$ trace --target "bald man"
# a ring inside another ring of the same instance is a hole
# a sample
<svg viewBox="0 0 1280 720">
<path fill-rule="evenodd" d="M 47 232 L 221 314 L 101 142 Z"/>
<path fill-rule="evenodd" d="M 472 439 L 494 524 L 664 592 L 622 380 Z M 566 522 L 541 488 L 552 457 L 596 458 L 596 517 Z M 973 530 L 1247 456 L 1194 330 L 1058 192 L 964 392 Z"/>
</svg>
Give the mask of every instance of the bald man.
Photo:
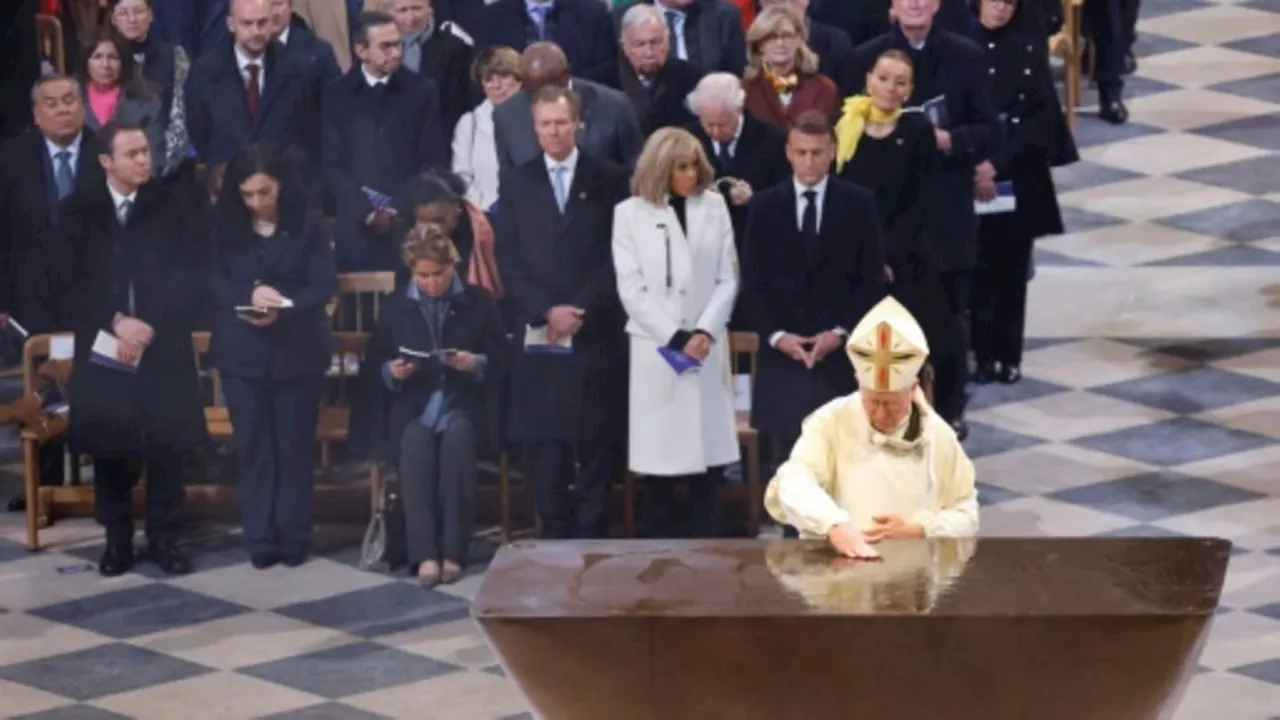
<svg viewBox="0 0 1280 720">
<path fill-rule="evenodd" d="M 495 137 L 500 168 L 507 169 L 519 166 L 542 154 L 533 127 L 530 97 L 537 89 L 550 85 L 570 88 L 581 97 L 581 117 L 591 117 L 591 122 L 580 125 L 578 133 L 578 147 L 596 157 L 628 167 L 632 166 L 642 147 L 643 138 L 635 111 L 622 93 L 594 82 L 575 76 L 564 52 L 555 43 L 539 42 L 530 45 L 522 54 L 521 63 L 522 90 L 494 110 Z"/>
<path fill-rule="evenodd" d="M 192 142 L 203 161 L 210 165 L 228 162 L 240 149 L 257 142 L 267 142 L 316 162 L 319 156 L 319 124 L 313 120 L 320 115 L 320 85 L 299 56 L 273 41 L 274 30 L 269 0 L 232 0 L 226 21 L 230 36 L 218 46 L 210 48 L 192 68 L 187 85 L 187 126 Z"/>
</svg>

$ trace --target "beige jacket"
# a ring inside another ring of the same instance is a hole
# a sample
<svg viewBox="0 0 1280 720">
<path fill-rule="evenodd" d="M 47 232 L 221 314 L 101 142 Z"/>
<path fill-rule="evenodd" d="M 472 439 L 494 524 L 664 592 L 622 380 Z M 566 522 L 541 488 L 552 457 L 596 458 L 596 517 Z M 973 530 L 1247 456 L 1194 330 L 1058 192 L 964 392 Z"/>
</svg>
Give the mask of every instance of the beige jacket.
<svg viewBox="0 0 1280 720">
<path fill-rule="evenodd" d="M 311 28 L 314 33 L 332 46 L 337 62 L 344 73 L 351 67 L 352 60 L 349 25 L 345 0 L 294 0 L 293 9 Z"/>
</svg>

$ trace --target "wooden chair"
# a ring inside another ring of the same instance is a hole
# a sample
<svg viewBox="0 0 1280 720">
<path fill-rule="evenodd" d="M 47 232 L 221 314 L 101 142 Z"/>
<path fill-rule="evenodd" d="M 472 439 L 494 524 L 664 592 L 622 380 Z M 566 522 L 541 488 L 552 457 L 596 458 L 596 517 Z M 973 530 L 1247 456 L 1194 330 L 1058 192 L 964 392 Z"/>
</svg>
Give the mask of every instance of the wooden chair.
<svg viewBox="0 0 1280 720">
<path fill-rule="evenodd" d="M 39 549 L 39 533 L 41 509 L 39 449 L 44 442 L 39 434 L 25 427 L 21 432 L 23 460 L 24 490 L 26 501 L 26 536 L 28 549 L 34 551 Z M 23 394 L 29 395 L 38 391 L 40 387 L 39 366 L 50 357 L 53 338 L 70 336 L 45 335 L 31 336 L 24 344 L 22 362 Z"/>
<path fill-rule="evenodd" d="M 194 332 L 193 337 L 193 350 L 195 354 L 197 371 L 201 377 L 209 377 L 212 387 L 210 403 L 204 407 L 204 413 L 207 431 L 211 440 L 219 444 L 230 444 L 233 438 L 233 433 L 228 408 L 219 404 L 222 394 L 220 376 L 216 370 L 205 366 L 205 358 L 210 350 L 211 338 L 210 332 Z"/>
<path fill-rule="evenodd" d="M 745 449 L 746 477 L 747 527 L 751 537 L 757 536 L 759 532 L 762 503 L 760 449 L 760 437 L 758 431 L 750 425 L 750 413 L 746 411 L 736 411 L 737 432 L 740 445 Z M 732 332 L 730 336 L 731 368 L 738 369 L 738 360 L 746 355 L 750 389 L 754 387 L 757 370 L 757 355 L 759 351 L 759 335 L 753 332 Z"/>
<path fill-rule="evenodd" d="M 1074 133 L 1076 110 L 1080 101 L 1081 69 L 1081 14 L 1085 0 L 1063 0 L 1063 28 L 1051 43 L 1051 50 L 1064 59 L 1065 111 L 1069 129 Z"/>
<path fill-rule="evenodd" d="M 359 272 L 355 273 L 342 273 L 337 276 L 338 294 L 333 316 L 335 330 L 371 333 L 380 314 L 382 296 L 395 291 L 396 277 L 394 272 Z"/>
<path fill-rule="evenodd" d="M 42 56 L 49 59 L 57 73 L 62 75 L 66 75 L 66 52 L 62 25 L 58 17 L 41 13 L 36 15 L 36 37 Z"/>
<path fill-rule="evenodd" d="M 331 368 L 319 419 L 317 435 L 321 450 L 321 466 L 330 467 L 331 448 L 334 443 L 345 443 L 349 436 L 352 399 L 359 390 L 355 387 L 367 349 L 370 335 L 360 332 L 333 332 L 334 351 L 340 359 L 336 368 Z"/>
</svg>

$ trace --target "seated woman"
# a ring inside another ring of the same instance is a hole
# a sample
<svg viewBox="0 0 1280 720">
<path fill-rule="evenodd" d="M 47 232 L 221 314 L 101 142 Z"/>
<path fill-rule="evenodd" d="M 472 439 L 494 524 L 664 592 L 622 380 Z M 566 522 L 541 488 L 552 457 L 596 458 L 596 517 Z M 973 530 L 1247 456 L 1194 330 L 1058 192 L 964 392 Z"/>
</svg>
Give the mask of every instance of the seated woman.
<svg viewBox="0 0 1280 720">
<path fill-rule="evenodd" d="M 614 215 L 613 252 L 619 294 L 628 318 L 626 329 L 630 341 L 629 470 L 645 476 L 643 517 L 648 537 L 670 537 L 673 533 L 674 482 L 686 480 L 691 505 L 682 535 L 715 537 L 715 497 L 726 466 L 740 459 L 732 395 L 728 385 L 728 321 L 738 290 L 738 268 L 732 225 L 725 200 L 714 188 L 715 175 L 699 141 L 683 128 L 662 128 L 651 135 L 638 160 L 632 183 L 633 196 L 618 205 Z M 681 361 L 700 366 L 683 372 L 677 368 Z"/>
<path fill-rule="evenodd" d="M 425 587 L 457 581 L 465 567 L 475 512 L 476 466 L 480 442 L 487 437 L 486 392 L 501 376 L 506 340 L 495 302 L 487 290 L 466 284 L 458 270 L 459 253 L 440 226 L 428 224 L 410 230 L 403 242 L 403 259 L 413 278 L 404 289 L 386 298 L 367 360 L 381 368 L 381 380 L 388 393 L 384 458 L 398 464 L 409 562 Z"/>
<path fill-rule="evenodd" d="M 253 566 L 262 570 L 279 562 L 292 567 L 304 562 L 312 546 L 312 506 L 317 424 L 325 374 L 330 364 L 330 329 L 325 307 L 336 288 L 334 259 L 319 216 L 309 204 L 309 195 L 284 159 L 267 146 L 255 145 L 240 151 L 228 166 L 214 217 L 212 300 L 212 360 L 220 374 L 234 433 L 234 445 L 239 463 L 240 502 L 245 540 Z"/>
<path fill-rule="evenodd" d="M 468 284 L 483 287 L 500 300 L 503 294 L 493 249 L 494 231 L 486 213 L 466 199 L 467 184 L 459 176 L 450 174 L 426 173 L 411 180 L 405 192 L 409 212 L 401 214 L 420 230 L 429 225 L 435 225 L 442 234 L 451 239 L 458 254 L 457 270 Z"/>
<path fill-rule="evenodd" d="M 81 51 L 81 65 L 78 75 L 83 87 L 85 114 L 85 127 L 96 134 L 110 122 L 138 125 L 144 129 L 151 152 L 154 179 L 161 177 L 166 157 L 165 133 L 166 125 L 161 98 L 136 69 L 135 60 L 126 41 L 110 28 L 96 28 L 91 32 Z"/>
<path fill-rule="evenodd" d="M 807 27 L 803 13 L 792 6 L 775 5 L 764 9 L 757 17 L 747 35 L 748 63 L 743 80 L 746 108 L 759 119 L 783 128 L 789 127 L 794 120 L 807 111 L 817 111 L 828 117 L 833 117 L 837 109 L 838 91 L 833 80 L 820 74 L 818 57 L 807 44 Z"/>
</svg>

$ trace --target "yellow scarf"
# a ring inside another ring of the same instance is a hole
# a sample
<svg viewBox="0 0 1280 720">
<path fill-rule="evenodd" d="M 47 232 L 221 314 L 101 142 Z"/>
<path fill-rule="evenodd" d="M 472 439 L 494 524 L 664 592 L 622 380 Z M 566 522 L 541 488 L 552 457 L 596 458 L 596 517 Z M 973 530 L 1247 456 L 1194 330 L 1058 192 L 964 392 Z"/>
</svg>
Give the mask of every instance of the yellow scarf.
<svg viewBox="0 0 1280 720">
<path fill-rule="evenodd" d="M 875 106 L 870 97 L 863 95 L 856 95 L 846 99 L 842 109 L 842 115 L 835 127 L 837 143 L 836 172 L 840 172 L 845 164 L 855 155 L 858 143 L 863 134 L 868 123 L 885 124 L 896 122 L 902 111 L 899 109 L 892 112 L 886 112 Z"/>
</svg>

